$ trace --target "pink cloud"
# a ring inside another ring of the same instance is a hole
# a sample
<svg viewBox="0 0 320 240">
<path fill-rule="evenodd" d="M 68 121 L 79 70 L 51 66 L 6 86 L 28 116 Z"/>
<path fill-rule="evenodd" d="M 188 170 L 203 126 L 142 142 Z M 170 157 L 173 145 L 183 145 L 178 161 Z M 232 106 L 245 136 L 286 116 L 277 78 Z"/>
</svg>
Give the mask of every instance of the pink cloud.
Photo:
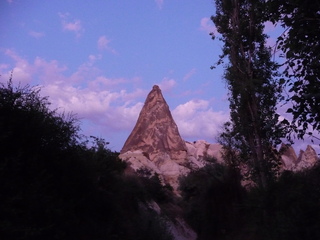
<svg viewBox="0 0 320 240">
<path fill-rule="evenodd" d="M 216 28 L 210 18 L 206 17 L 205 17 L 201 19 L 200 24 L 200 30 L 207 32 L 208 34 L 211 33 L 216 33 Z"/>
<path fill-rule="evenodd" d="M 164 2 L 164 0 L 155 0 L 156 3 L 158 8 L 161 10 L 163 6 Z"/>
<path fill-rule="evenodd" d="M 185 81 L 189 79 L 196 73 L 196 69 L 194 68 L 192 69 L 183 77 L 183 81 Z"/>
<path fill-rule="evenodd" d="M 176 85 L 176 81 L 173 79 L 164 78 L 159 84 L 158 84 L 161 90 L 164 91 L 169 91 Z"/>
<path fill-rule="evenodd" d="M 107 133 L 116 129 L 122 129 L 131 130 L 144 103 L 137 101 L 137 99 L 146 97 L 147 91 L 137 88 L 130 93 L 120 88 L 121 84 L 135 83 L 140 81 L 139 78 L 126 79 L 124 78 L 109 78 L 103 75 L 97 75 L 101 72 L 93 64 L 100 56 L 88 55 L 88 61 L 79 66 L 77 70 L 70 75 L 66 75 L 67 66 L 61 64 L 55 60 L 48 61 L 39 57 L 30 62 L 18 55 L 15 51 L 8 49 L 4 53 L 14 61 L 13 67 L 8 64 L 1 64 L 0 67 L 1 82 L 7 81 L 10 76 L 10 69 L 13 69 L 13 79 L 14 83 L 21 82 L 21 84 L 39 85 L 42 89 L 40 93 L 44 96 L 49 96 L 49 100 L 52 104 L 52 108 L 61 111 L 72 112 L 77 114 L 79 118 L 84 119 L 91 122 L 95 129 L 103 129 Z"/>
<path fill-rule="evenodd" d="M 3 74 L 2 74 L 5 79 L 9 79 L 9 77 L 11 73 L 12 70 L 13 72 L 15 80 L 15 81 L 23 84 L 27 84 L 31 82 L 32 78 L 32 73 L 33 75 L 34 70 L 33 66 L 28 63 L 28 61 L 20 57 L 14 50 L 8 49 L 6 51 L 5 49 L 5 54 L 15 61 L 15 66 L 13 67 L 11 67 L 11 69 Z"/>
<path fill-rule="evenodd" d="M 114 79 L 108 78 L 104 76 L 98 76 L 97 78 L 89 83 L 90 88 L 97 89 L 104 89 L 113 86 L 125 83 L 128 83 L 129 81 L 128 79 L 120 78 L 116 78 Z"/>
<path fill-rule="evenodd" d="M 216 138 L 220 132 L 224 123 L 229 119 L 229 113 L 222 111 L 214 111 L 209 102 L 210 101 L 198 99 L 200 100 L 192 100 L 178 106 L 171 112 L 178 126 L 181 136 L 186 139 L 193 138 L 193 140 L 203 139 L 210 142 L 215 142 Z"/>
<path fill-rule="evenodd" d="M 76 37 L 80 37 L 84 31 L 84 29 L 80 20 L 76 19 L 70 21 L 69 18 L 70 14 L 68 13 L 59 13 L 59 16 L 61 20 L 63 30 L 68 31 L 74 32 L 76 35 Z"/>
<path fill-rule="evenodd" d="M 116 50 L 110 47 L 109 44 L 112 41 L 110 40 L 105 36 L 101 36 L 101 38 L 100 36 L 97 42 L 97 45 L 99 50 L 106 50 L 114 54 L 117 54 Z"/>
<path fill-rule="evenodd" d="M 43 32 L 29 31 L 29 35 L 37 39 L 44 37 L 45 35 Z"/>
<path fill-rule="evenodd" d="M 38 77 L 42 84 L 49 84 L 55 82 L 60 82 L 65 81 L 66 77 L 62 74 L 67 70 L 67 66 L 61 66 L 61 65 L 58 61 L 54 60 L 49 61 L 49 62 L 42 58 L 38 57 L 36 57 L 33 64 L 34 72 L 35 70 L 34 75 Z"/>
</svg>

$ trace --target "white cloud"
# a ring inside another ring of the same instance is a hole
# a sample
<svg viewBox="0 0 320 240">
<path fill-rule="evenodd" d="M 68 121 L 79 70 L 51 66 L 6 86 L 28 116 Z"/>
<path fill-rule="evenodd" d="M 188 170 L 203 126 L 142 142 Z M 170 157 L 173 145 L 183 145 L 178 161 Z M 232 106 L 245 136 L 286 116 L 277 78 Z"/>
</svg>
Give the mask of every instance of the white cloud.
<svg viewBox="0 0 320 240">
<path fill-rule="evenodd" d="M 68 31 L 74 32 L 76 35 L 76 37 L 80 37 L 83 34 L 84 30 L 84 29 L 80 20 L 76 19 L 70 20 L 69 19 L 70 14 L 68 13 L 60 13 L 58 14 L 61 20 L 63 30 Z"/>
<path fill-rule="evenodd" d="M 176 107 L 172 112 L 172 114 L 178 126 L 181 136 L 186 139 L 195 140 L 202 139 L 206 140 L 213 143 L 221 130 L 223 124 L 228 120 L 229 116 L 229 112 L 218 111 L 214 111 L 210 106 L 209 101 L 203 100 L 192 100 L 187 102 Z"/>
<path fill-rule="evenodd" d="M 207 32 L 208 34 L 211 33 L 216 33 L 216 28 L 210 18 L 206 17 L 205 17 L 201 19 L 200 24 L 200 30 Z"/>
<path fill-rule="evenodd" d="M 101 36 L 101 38 L 100 36 L 97 42 L 97 45 L 99 50 L 106 50 L 114 54 L 117 54 L 116 50 L 110 47 L 109 44 L 112 41 L 110 40 L 105 36 Z"/>
<path fill-rule="evenodd" d="M 45 35 L 43 32 L 29 31 L 29 35 L 37 39 L 44 37 Z"/>
<path fill-rule="evenodd" d="M 155 0 L 156 3 L 158 8 L 161 10 L 163 6 L 164 2 L 164 0 Z"/>
</svg>

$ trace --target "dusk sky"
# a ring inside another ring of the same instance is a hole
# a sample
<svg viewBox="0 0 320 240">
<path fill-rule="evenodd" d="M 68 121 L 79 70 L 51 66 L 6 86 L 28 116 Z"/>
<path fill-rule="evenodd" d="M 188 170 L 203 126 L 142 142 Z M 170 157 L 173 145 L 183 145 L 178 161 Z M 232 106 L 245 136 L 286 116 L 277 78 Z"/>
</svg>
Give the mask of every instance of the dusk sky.
<svg viewBox="0 0 320 240">
<path fill-rule="evenodd" d="M 215 13 L 214 0 L 94 0 L 90 1 L 68 0 L 0 0 L 0 82 L 7 82 L 13 69 L 13 83 L 17 83 L 41 86 L 42 96 L 48 96 L 53 108 L 59 108 L 59 111 L 74 112 L 81 121 L 81 127 L 85 135 L 92 135 L 103 138 L 110 143 L 111 150 L 120 151 L 124 143 L 134 126 L 147 95 L 155 84 L 159 85 L 172 113 L 183 139 L 191 141 L 203 139 L 209 142 L 216 142 L 217 134 L 229 115 L 226 86 L 222 78 L 223 71 L 220 67 L 211 71 L 210 66 L 216 62 L 221 51 L 222 42 L 211 40 L 210 32 L 215 32 L 214 26 L 209 17 Z"/>
</svg>

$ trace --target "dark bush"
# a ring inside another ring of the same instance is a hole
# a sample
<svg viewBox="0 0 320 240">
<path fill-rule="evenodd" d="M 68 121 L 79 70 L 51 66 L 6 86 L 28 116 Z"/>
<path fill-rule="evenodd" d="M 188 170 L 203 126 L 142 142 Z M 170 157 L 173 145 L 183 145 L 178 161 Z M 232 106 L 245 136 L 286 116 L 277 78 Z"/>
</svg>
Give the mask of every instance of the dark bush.
<svg viewBox="0 0 320 240">
<path fill-rule="evenodd" d="M 195 230 L 198 234 L 199 239 L 222 239 L 226 236 L 231 235 L 237 228 L 241 226 L 241 207 L 244 190 L 241 187 L 238 174 L 228 167 L 214 163 L 208 165 L 197 171 L 192 172 L 187 176 L 182 178 L 180 182 L 180 188 L 182 195 L 186 218 L 188 222 Z"/>
</svg>

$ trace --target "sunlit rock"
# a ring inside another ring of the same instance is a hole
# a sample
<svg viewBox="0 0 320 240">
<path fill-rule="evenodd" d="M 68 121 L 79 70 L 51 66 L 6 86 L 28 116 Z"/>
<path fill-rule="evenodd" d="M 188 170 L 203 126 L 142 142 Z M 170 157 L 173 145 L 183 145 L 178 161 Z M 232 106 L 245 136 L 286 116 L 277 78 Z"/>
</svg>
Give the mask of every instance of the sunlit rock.
<svg viewBox="0 0 320 240">
<path fill-rule="evenodd" d="M 156 160 L 158 156 L 164 153 L 168 154 L 171 159 L 177 160 L 184 159 L 187 151 L 185 143 L 182 139 L 178 130 L 178 128 L 172 117 L 169 107 L 164 99 L 160 89 L 156 84 L 147 97 L 135 126 L 125 143 L 120 153 L 139 150 L 148 155 L 150 160 Z"/>
</svg>

